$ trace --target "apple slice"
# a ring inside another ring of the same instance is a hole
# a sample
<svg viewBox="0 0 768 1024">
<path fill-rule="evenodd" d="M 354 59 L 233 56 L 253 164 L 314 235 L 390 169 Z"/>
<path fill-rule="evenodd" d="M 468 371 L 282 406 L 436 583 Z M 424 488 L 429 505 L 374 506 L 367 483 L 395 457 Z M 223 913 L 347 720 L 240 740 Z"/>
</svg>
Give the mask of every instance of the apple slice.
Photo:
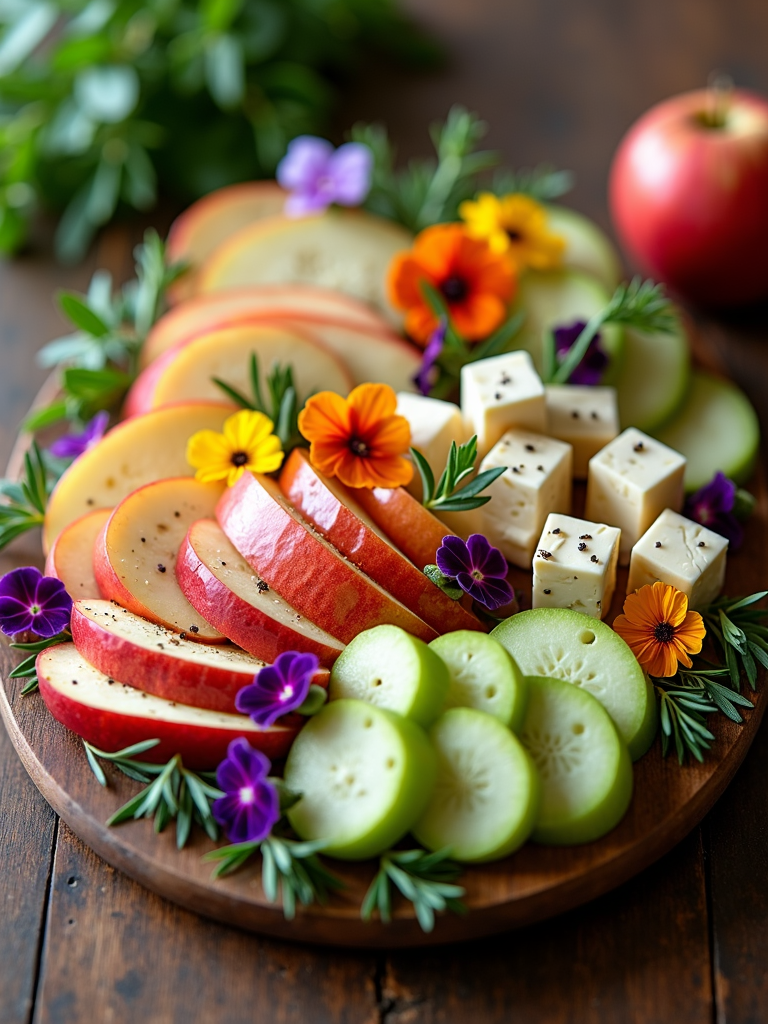
<svg viewBox="0 0 768 1024">
<path fill-rule="evenodd" d="M 563 260 L 565 268 L 580 271 L 598 280 L 609 293 L 613 292 L 623 277 L 621 262 L 615 248 L 609 239 L 596 223 L 569 207 L 554 204 L 546 206 L 549 230 L 565 239 L 566 245 Z"/>
<path fill-rule="evenodd" d="M 329 390 L 346 395 L 355 383 L 343 363 L 334 353 L 307 334 L 260 322 L 221 329 L 170 349 L 142 373 L 132 387 L 125 404 L 125 414 L 130 416 L 179 401 L 221 398 L 222 392 L 212 380 L 217 378 L 241 390 L 248 377 L 251 354 L 256 354 L 263 381 L 275 364 L 292 365 L 298 394 L 303 396 L 320 390 Z"/>
<path fill-rule="evenodd" d="M 363 509 L 373 521 L 406 556 L 420 569 L 435 562 L 436 552 L 444 537 L 454 532 L 450 529 L 403 488 L 360 488 L 352 492 Z"/>
<path fill-rule="evenodd" d="M 275 181 L 252 181 L 220 188 L 196 201 L 177 218 L 171 226 L 166 244 L 166 257 L 169 263 L 188 262 L 191 268 L 169 289 L 168 296 L 171 302 L 177 303 L 195 294 L 197 269 L 218 245 L 245 225 L 282 212 L 286 197 L 284 190 Z"/>
<path fill-rule="evenodd" d="M 363 630 L 382 623 L 397 625 L 424 640 L 435 639 L 437 632 L 347 560 L 326 540 L 314 531 L 304 519 L 287 503 L 276 482 L 266 477 L 247 473 L 222 495 L 215 513 L 226 535 L 252 568 L 301 614 L 308 616 L 319 626 L 346 644 Z"/>
<path fill-rule="evenodd" d="M 269 662 L 274 661 L 280 653 L 290 650 L 316 654 L 322 666 L 331 666 L 344 648 L 343 644 L 295 610 L 259 577 L 229 541 L 216 521 L 204 519 L 192 524 L 179 552 L 176 569 L 179 585 L 190 602 L 207 620 L 231 640 L 250 653 Z"/>
<path fill-rule="evenodd" d="M 213 769 L 225 758 L 229 742 L 241 736 L 271 759 L 284 757 L 303 724 L 294 718 L 266 729 L 259 729 L 247 716 L 208 710 L 167 700 L 130 686 L 95 669 L 78 651 L 74 644 L 61 644 L 42 651 L 38 656 L 36 664 L 41 695 L 53 717 L 87 741 L 109 753 L 144 740 L 157 738 L 161 743 L 142 755 L 143 759 L 155 763 L 164 763 L 177 754 L 181 755 L 185 766 L 197 770 Z"/>
<path fill-rule="evenodd" d="M 195 296 L 166 313 L 151 328 L 142 347 L 139 359 L 140 367 L 145 367 L 165 351 L 178 343 L 207 332 L 236 322 L 238 318 L 248 318 L 258 315 L 281 318 L 299 316 L 391 334 L 391 326 L 382 316 L 366 304 L 336 291 L 307 285 L 288 284 L 243 288 Z"/>
<path fill-rule="evenodd" d="M 215 711 L 236 713 L 235 698 L 240 689 L 250 684 L 266 662 L 231 645 L 212 645 L 190 641 L 109 601 L 77 601 L 73 608 L 71 623 L 72 638 L 79 652 L 93 667 L 113 678 L 119 678 L 133 687 L 166 699 Z M 312 682 L 327 688 L 329 677 L 328 669 L 320 669 Z"/>
<path fill-rule="evenodd" d="M 93 551 L 95 541 L 111 513 L 111 509 L 98 509 L 83 516 L 68 525 L 56 539 L 47 556 L 45 566 L 45 575 L 54 577 L 63 582 L 68 593 L 74 600 L 98 598 L 100 593 L 93 569 Z"/>
<path fill-rule="evenodd" d="M 136 488 L 157 479 L 194 474 L 185 457 L 188 438 L 201 428 L 220 431 L 224 421 L 232 412 L 232 406 L 223 403 L 193 402 L 164 408 L 120 424 L 106 434 L 99 443 L 85 452 L 66 470 L 54 489 L 47 506 L 43 531 L 43 547 L 48 551 L 59 533 L 70 523 L 87 513 L 100 508 L 112 508 Z"/>
<path fill-rule="evenodd" d="M 223 642 L 225 638 L 200 615 L 184 596 L 177 582 L 175 569 L 178 551 L 191 523 L 213 514 L 224 486 L 219 483 L 202 483 L 190 478 L 171 478 L 146 485 L 133 492 L 116 507 L 96 541 L 93 558 L 95 576 L 102 595 L 141 616 L 195 640 Z"/>
<path fill-rule="evenodd" d="M 349 491 L 336 481 L 321 474 L 311 464 L 306 450 L 298 448 L 291 453 L 282 470 L 279 483 L 282 491 L 297 511 L 306 519 L 347 558 L 440 633 L 463 629 L 483 629 L 478 620 L 459 603 L 450 599 L 401 553 L 366 513 Z"/>
<path fill-rule="evenodd" d="M 199 288 L 204 293 L 253 285 L 294 282 L 313 284 L 333 288 L 373 304 L 396 326 L 402 319 L 389 303 L 386 285 L 388 268 L 394 255 L 411 246 L 412 237 L 408 231 L 388 220 L 362 211 L 331 210 L 319 215 L 296 219 L 279 216 L 245 227 L 217 248 L 200 270 Z"/>
</svg>

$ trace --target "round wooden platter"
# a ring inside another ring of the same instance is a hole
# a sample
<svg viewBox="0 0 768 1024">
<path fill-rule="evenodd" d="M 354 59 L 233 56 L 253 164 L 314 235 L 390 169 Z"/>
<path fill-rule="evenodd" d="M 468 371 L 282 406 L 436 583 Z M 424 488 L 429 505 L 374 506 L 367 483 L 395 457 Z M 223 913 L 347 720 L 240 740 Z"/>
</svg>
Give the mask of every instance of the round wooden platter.
<svg viewBox="0 0 768 1024">
<path fill-rule="evenodd" d="M 155 892 L 191 910 L 241 928 L 296 941 L 342 946 L 399 947 L 446 943 L 474 938 L 542 920 L 584 903 L 628 880 L 673 847 L 701 820 L 727 786 L 742 761 L 756 733 L 768 699 L 760 684 L 741 726 L 718 715 L 708 719 L 717 739 L 701 764 L 690 760 L 680 767 L 674 754 L 662 759 L 659 739 L 634 768 L 634 795 L 628 814 L 612 833 L 592 844 L 559 848 L 529 844 L 502 862 L 467 868 L 460 881 L 466 888 L 467 915 L 442 914 L 431 934 L 422 933 L 409 904 L 396 900 L 392 923 L 362 922 L 358 910 L 373 873 L 373 864 L 328 863 L 347 886 L 325 906 L 299 907 L 294 921 L 285 921 L 281 908 L 267 901 L 260 884 L 260 858 L 255 858 L 237 873 L 213 881 L 210 866 L 200 858 L 215 845 L 197 829 L 185 850 L 177 851 L 173 825 L 159 835 L 145 819 L 108 829 L 103 822 L 137 791 L 137 784 L 106 765 L 109 787 L 102 789 L 89 768 L 79 739 L 50 716 L 39 694 L 20 697 L 21 682 L 7 678 L 18 657 L 6 647 L 0 648 L 0 671 L 6 683 L 0 697 L 0 711 L 19 756 L 41 793 L 74 832 L 104 859 Z M 762 477 L 756 483 L 758 502 L 743 549 L 730 558 L 726 594 L 745 595 L 762 589 L 768 576 L 768 554 L 762 541 L 768 527 L 768 496 Z M 621 577 L 612 615 L 621 607 L 625 576 Z"/>
</svg>

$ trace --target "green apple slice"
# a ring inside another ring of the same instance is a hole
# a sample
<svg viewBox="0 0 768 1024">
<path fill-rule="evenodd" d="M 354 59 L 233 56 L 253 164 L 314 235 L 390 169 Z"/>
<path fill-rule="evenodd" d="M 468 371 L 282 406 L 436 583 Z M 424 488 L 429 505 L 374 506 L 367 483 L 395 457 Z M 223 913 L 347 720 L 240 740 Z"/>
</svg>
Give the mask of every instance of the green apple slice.
<svg viewBox="0 0 768 1024">
<path fill-rule="evenodd" d="M 585 690 L 554 678 L 531 677 L 529 681 L 530 697 L 525 721 L 520 737 L 541 776 L 541 805 L 532 838 L 539 843 L 559 845 L 591 842 L 612 830 L 625 814 L 631 800 L 633 779 L 630 757 L 609 716 L 599 702 Z"/>
<path fill-rule="evenodd" d="M 415 838 L 431 851 L 450 847 L 452 857 L 459 861 L 478 862 L 500 859 L 519 848 L 531 834 L 539 812 L 540 782 L 534 764 L 519 740 L 493 716 L 472 708 L 457 707 L 445 712 L 432 727 L 429 735 L 437 754 L 437 777 L 431 798 L 424 813 L 412 830 Z"/>
<path fill-rule="evenodd" d="M 653 690 L 628 645 L 606 623 L 570 609 L 540 608 L 519 613 L 501 623 L 491 633 L 510 653 L 526 676 L 541 676 L 558 678 L 585 690 L 597 698 L 611 717 L 633 760 L 637 760 L 648 748 L 656 734 L 657 718 Z"/>
<path fill-rule="evenodd" d="M 621 428 L 634 426 L 645 432 L 652 432 L 668 421 L 680 408 L 685 401 L 690 381 L 690 355 L 687 335 L 679 320 L 673 333 L 641 332 L 631 328 L 625 328 L 623 358 L 620 373 L 615 383 L 617 395 Z"/>
<path fill-rule="evenodd" d="M 579 321 L 588 321 L 591 316 L 608 305 L 611 295 L 599 281 L 578 271 L 563 269 L 545 272 L 528 270 L 521 276 L 514 308 L 525 312 L 525 320 L 513 343 L 518 348 L 524 348 L 530 353 L 538 370 L 542 370 L 542 341 L 545 331 L 560 326 L 567 326 Z M 600 332 L 602 344 L 611 361 L 601 383 L 612 384 L 620 370 L 623 347 L 623 329 L 616 325 L 605 325 Z"/>
<path fill-rule="evenodd" d="M 547 205 L 548 229 L 565 239 L 566 245 L 563 260 L 566 268 L 577 270 L 597 279 L 605 289 L 612 293 L 622 278 L 621 262 L 615 248 L 604 232 L 590 219 L 570 208 L 558 205 Z"/>
<path fill-rule="evenodd" d="M 300 800 L 287 812 L 290 824 L 302 839 L 325 841 L 324 853 L 337 858 L 355 860 L 376 856 L 396 843 L 421 816 L 432 792 L 436 771 L 436 755 L 424 731 L 413 722 L 382 708 L 358 700 L 339 700 L 329 704 L 304 727 L 291 748 L 285 767 L 285 782 L 290 789 L 302 794 Z"/>
<path fill-rule="evenodd" d="M 516 732 L 524 717 L 527 692 L 524 676 L 514 660 L 500 643 L 488 635 L 476 631 L 461 630 L 445 634 L 430 643 L 430 647 L 447 666 L 450 682 L 444 706 L 446 709 L 459 707 L 472 708 L 488 713 Z"/>
<path fill-rule="evenodd" d="M 749 400 L 737 386 L 728 381 L 694 371 L 686 402 L 675 417 L 654 434 L 660 441 L 686 456 L 685 489 L 691 493 L 709 482 L 718 470 L 737 483 L 743 483 L 749 478 L 757 458 L 759 442 L 759 425 L 756 413 Z"/>
<path fill-rule="evenodd" d="M 449 686 L 448 669 L 438 655 L 425 643 L 397 626 L 384 624 L 361 632 L 348 645 L 334 664 L 329 687 L 330 700 L 356 699 L 388 709 L 413 720 L 424 726 L 429 726 L 441 712 Z"/>
</svg>

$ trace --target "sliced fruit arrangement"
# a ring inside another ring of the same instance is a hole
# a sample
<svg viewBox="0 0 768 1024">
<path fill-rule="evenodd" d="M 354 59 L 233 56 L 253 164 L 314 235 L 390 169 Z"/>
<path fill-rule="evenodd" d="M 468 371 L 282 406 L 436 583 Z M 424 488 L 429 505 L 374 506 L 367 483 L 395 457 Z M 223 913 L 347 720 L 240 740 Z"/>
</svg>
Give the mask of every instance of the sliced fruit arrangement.
<svg viewBox="0 0 768 1024">
<path fill-rule="evenodd" d="M 323 666 L 331 666 L 344 648 L 344 644 L 293 608 L 262 578 L 256 573 L 230 542 L 216 521 L 204 519 L 192 524 L 182 544 L 176 564 L 176 573 L 181 590 L 198 613 L 229 639 L 255 656 L 271 662 L 284 650 L 293 650 L 315 654 Z"/>
<path fill-rule="evenodd" d="M 684 321 L 679 319 L 676 329 L 672 333 L 641 332 L 631 328 L 625 328 L 622 362 L 618 377 L 615 381 L 620 418 L 622 429 L 632 425 L 645 432 L 653 432 L 667 422 L 683 405 L 688 391 L 690 379 L 690 349 Z"/>
<path fill-rule="evenodd" d="M 180 588 L 176 576 L 176 562 L 180 546 L 191 524 L 201 518 L 212 516 L 224 486 L 218 483 L 204 484 L 190 478 L 172 478 L 154 482 L 134 491 L 118 505 L 103 528 L 94 546 L 94 571 L 101 594 L 140 616 L 187 636 L 192 640 L 223 642 L 225 637 L 194 609 Z"/>
<path fill-rule="evenodd" d="M 93 553 L 95 542 L 111 513 L 111 509 L 98 509 L 73 521 L 56 538 L 46 557 L 45 575 L 54 577 L 62 581 L 73 600 L 97 598 L 101 596 L 93 569 Z"/>
<path fill-rule="evenodd" d="M 445 536 L 454 532 L 428 510 L 404 488 L 379 488 L 360 488 L 353 496 L 370 518 L 409 559 L 420 569 L 434 563 L 436 552 Z M 345 488 L 345 501 L 352 497 Z"/>
<path fill-rule="evenodd" d="M 37 673 L 41 694 L 52 715 L 69 729 L 101 749 L 116 751 L 151 737 L 159 739 L 160 744 L 144 754 L 147 760 L 162 764 L 179 753 L 188 769 L 212 769 L 224 759 L 230 741 L 240 736 L 246 737 L 251 745 L 273 759 L 285 755 L 299 730 L 299 723 L 277 724 L 267 729 L 260 729 L 246 716 L 213 711 L 168 700 L 128 685 L 97 670 L 78 651 L 74 644 L 63 644 L 43 650 L 37 658 Z"/>
</svg>

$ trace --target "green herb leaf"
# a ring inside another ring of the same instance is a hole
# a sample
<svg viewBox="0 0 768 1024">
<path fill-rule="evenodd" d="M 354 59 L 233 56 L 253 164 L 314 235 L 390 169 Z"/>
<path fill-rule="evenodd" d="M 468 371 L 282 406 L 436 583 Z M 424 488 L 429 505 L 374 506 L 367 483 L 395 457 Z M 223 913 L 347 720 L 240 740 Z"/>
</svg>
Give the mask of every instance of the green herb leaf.
<svg viewBox="0 0 768 1024">
<path fill-rule="evenodd" d="M 423 487 L 422 503 L 426 508 L 447 511 L 463 511 L 482 506 L 490 500 L 490 495 L 479 497 L 480 493 L 504 472 L 504 467 L 497 467 L 479 474 L 474 480 L 460 487 L 461 483 L 473 474 L 477 453 L 477 437 L 475 435 L 459 447 L 452 441 L 446 465 L 436 486 L 432 471 L 423 455 L 411 447 L 411 454 L 421 475 Z"/>
<path fill-rule="evenodd" d="M 459 600 L 463 595 L 463 591 L 455 582 L 452 578 L 444 576 L 436 564 L 432 564 L 424 567 L 423 571 L 425 575 L 449 597 L 453 600 Z"/>
<path fill-rule="evenodd" d="M 417 919 L 423 931 L 432 932 L 435 921 L 435 913 L 450 910 L 456 913 L 466 913 L 466 907 L 461 901 L 466 889 L 454 883 L 461 873 L 461 866 L 450 860 L 450 849 L 427 853 L 419 848 L 405 851 L 390 850 L 381 856 L 378 870 L 361 904 L 361 916 L 364 921 L 370 921 L 374 911 L 378 908 L 380 919 L 386 923 L 391 919 L 391 890 L 393 885 L 404 898 L 413 904 Z"/>
</svg>

